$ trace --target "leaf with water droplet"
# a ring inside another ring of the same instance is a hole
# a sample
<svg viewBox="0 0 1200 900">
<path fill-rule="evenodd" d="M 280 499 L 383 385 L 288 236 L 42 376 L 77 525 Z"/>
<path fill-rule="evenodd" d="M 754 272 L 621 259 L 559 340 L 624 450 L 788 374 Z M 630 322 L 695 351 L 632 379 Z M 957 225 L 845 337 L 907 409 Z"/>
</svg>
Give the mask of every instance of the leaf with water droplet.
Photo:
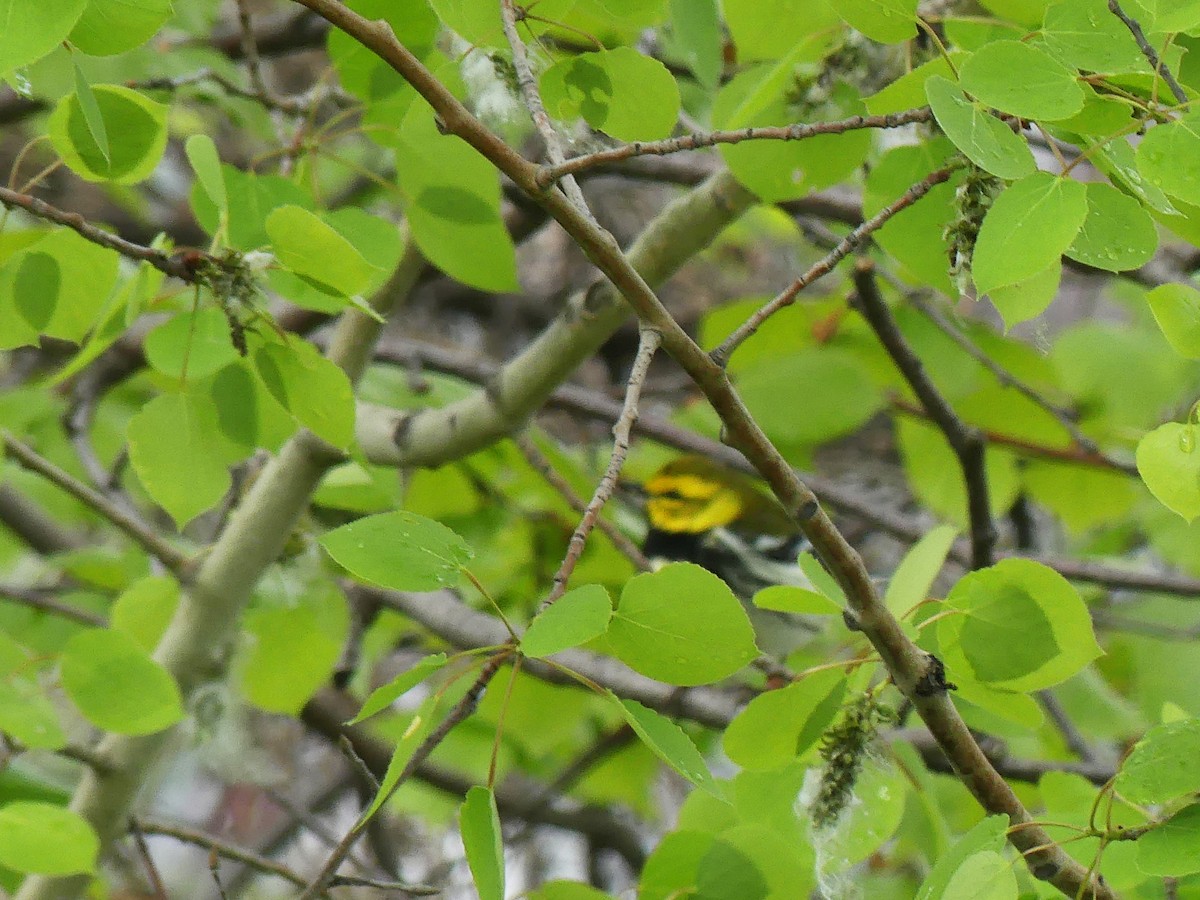
<svg viewBox="0 0 1200 900">
<path fill-rule="evenodd" d="M 365 517 L 324 535 L 320 541 L 332 558 L 360 579 L 396 590 L 427 591 L 457 584 L 460 570 L 475 554 L 460 536 L 439 522 L 405 511 L 398 511 Z"/>
<path fill-rule="evenodd" d="M 1190 522 L 1200 515 L 1200 456 L 1194 453 L 1197 425 L 1173 423 L 1163 425 L 1145 435 L 1138 446 L 1136 457 L 1138 471 L 1153 495 L 1168 508 Z"/>
</svg>

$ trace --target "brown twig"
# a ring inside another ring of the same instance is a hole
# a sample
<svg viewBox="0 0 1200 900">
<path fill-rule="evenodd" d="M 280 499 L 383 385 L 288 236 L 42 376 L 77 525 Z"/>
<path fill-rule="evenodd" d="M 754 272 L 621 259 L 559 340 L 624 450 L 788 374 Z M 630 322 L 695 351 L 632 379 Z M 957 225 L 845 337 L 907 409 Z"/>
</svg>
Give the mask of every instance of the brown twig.
<svg viewBox="0 0 1200 900">
<path fill-rule="evenodd" d="M 550 461 L 527 435 L 519 434 L 512 438 L 516 446 L 525 459 L 567 503 L 578 514 L 582 516 L 587 508 L 587 503 L 555 469 Z M 634 566 L 643 571 L 650 570 L 650 562 L 632 540 L 631 540 L 611 522 L 603 517 L 598 517 L 596 525 L 609 539 L 613 544 Z M 619 408 L 613 418 L 620 417 Z"/>
<path fill-rule="evenodd" d="M 1150 64 L 1155 73 L 1165 81 L 1177 102 L 1182 105 L 1188 104 L 1189 100 L 1186 92 L 1175 78 L 1173 74 L 1149 43 L 1139 22 L 1129 16 L 1120 5 L 1119 0 L 1108 0 L 1107 6 L 1110 12 L 1119 18 L 1133 36 L 1140 50 Z"/>
<path fill-rule="evenodd" d="M 1082 450 L 1098 459 L 1105 459 L 1109 468 L 1137 477 L 1136 466 L 1107 456 L 1092 439 L 1079 428 L 1071 411 L 1052 402 L 988 355 L 934 306 L 913 291 L 906 294 L 906 301 L 920 312 L 961 349 L 991 372 L 1001 385 L 1014 389 L 1054 417 L 1063 427 Z"/>
<path fill-rule="evenodd" d="M 936 186 L 948 180 L 962 164 L 956 162 L 935 171 L 908 189 L 901 197 L 853 230 L 835 247 L 784 290 L 757 310 L 716 348 L 709 355 L 713 362 L 723 367 L 736 349 L 759 329 L 763 323 L 778 311 L 793 304 L 799 294 L 813 282 L 831 272 L 838 263 L 898 213 L 911 206 Z"/>
<path fill-rule="evenodd" d="M 609 463 L 570 540 L 562 563 L 553 578 L 552 588 L 540 607 L 543 611 L 555 602 L 565 593 L 567 583 L 583 552 L 588 536 L 594 527 L 604 506 L 614 491 L 629 448 L 633 426 L 637 419 L 640 394 L 652 360 L 661 340 L 660 333 L 644 327 L 640 332 L 638 349 L 630 374 L 621 411 L 613 430 L 614 441 Z"/>
<path fill-rule="evenodd" d="M 139 855 L 142 858 L 155 900 L 168 900 L 166 889 L 147 845 L 143 831 L 136 820 L 130 820 L 130 831 Z"/>
<path fill-rule="evenodd" d="M 45 590 L 25 588 L 8 585 L 0 585 L 0 598 L 89 626 L 96 627 L 105 627 L 108 620 L 103 616 L 71 605 L 58 600 Z"/>
<path fill-rule="evenodd" d="M 546 156 L 554 167 L 564 163 L 565 155 L 561 138 L 545 109 L 524 43 L 521 39 L 517 29 L 518 15 L 517 4 L 512 0 L 500 0 L 501 21 L 506 39 L 510 47 L 518 86 L 536 129 L 545 144 Z M 577 182 L 572 176 L 563 180 L 562 186 L 565 193 L 582 211 L 587 211 L 588 207 Z"/>
<path fill-rule="evenodd" d="M 107 497 L 81 482 L 6 432 L 0 434 L 0 440 L 6 452 L 26 468 L 39 474 L 107 520 L 147 552 L 156 558 L 178 579 L 187 580 L 190 557 L 163 539 L 156 531 L 115 504 Z"/>
<path fill-rule="evenodd" d="M 35 197 L 0 186 L 0 204 L 21 209 L 39 218 L 70 228 L 92 243 L 111 249 L 131 260 L 146 262 L 166 274 L 190 283 L 196 280 L 196 270 L 186 264 L 181 254 L 169 255 L 159 250 L 134 243 L 99 228 L 77 213 L 61 210 Z"/>
<path fill-rule="evenodd" d="M 641 156 L 661 156 L 719 145 L 735 144 L 753 140 L 798 141 L 821 135 L 834 135 L 862 129 L 888 129 L 931 120 L 932 115 L 928 106 L 885 115 L 855 116 L 844 119 L 813 123 L 800 123 L 784 126 L 759 126 L 708 132 L 698 132 L 658 141 L 632 143 L 576 157 L 543 168 L 538 175 L 539 184 L 546 187 L 564 177 L 598 166 L 622 161 Z"/>
<path fill-rule="evenodd" d="M 247 0 L 236 0 L 237 13 L 241 48 L 251 86 L 258 98 L 266 98 L 268 94 L 262 72 L 250 9 Z"/>
<path fill-rule="evenodd" d="M 958 461 L 966 487 L 971 549 L 971 568 L 976 569 L 991 566 L 997 534 L 991 511 L 985 465 L 986 438 L 980 430 L 963 422 L 926 373 L 923 363 L 904 338 L 879 289 L 874 265 L 869 259 L 859 259 L 854 268 L 855 305 L 874 332 L 890 358 L 950 446 Z"/>
<path fill-rule="evenodd" d="M 507 647 L 493 655 L 485 664 L 473 684 L 437 727 L 421 742 L 394 783 L 390 786 L 389 797 L 411 778 L 417 769 L 441 743 L 453 728 L 470 716 L 476 708 L 485 690 L 512 652 Z M 366 822 L 360 819 L 348 832 L 329 856 L 319 873 L 299 896 L 297 900 L 313 900 L 322 894 L 335 878 L 337 869 L 350 852 L 365 828 Z"/>
</svg>

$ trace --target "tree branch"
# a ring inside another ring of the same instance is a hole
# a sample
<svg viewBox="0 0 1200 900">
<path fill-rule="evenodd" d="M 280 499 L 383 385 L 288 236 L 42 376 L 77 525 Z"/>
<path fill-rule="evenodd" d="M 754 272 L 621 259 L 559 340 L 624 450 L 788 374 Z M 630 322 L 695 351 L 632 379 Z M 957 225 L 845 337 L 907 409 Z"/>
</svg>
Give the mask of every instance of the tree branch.
<svg viewBox="0 0 1200 900">
<path fill-rule="evenodd" d="M 567 583 L 583 552 L 589 534 L 595 526 L 603 507 L 614 491 L 629 448 L 633 426 L 638 417 L 638 404 L 642 386 L 648 373 L 650 364 L 661 340 L 658 332 L 644 328 L 640 332 L 638 351 L 629 377 L 623 405 L 613 430 L 614 440 L 609 463 L 569 542 L 567 552 L 560 567 L 553 578 L 552 588 L 540 607 L 543 611 L 555 602 L 565 593 Z"/>
<path fill-rule="evenodd" d="M 1134 38 L 1139 48 L 1157 75 L 1161 76 L 1168 86 L 1177 102 L 1185 106 L 1190 102 L 1185 91 L 1148 41 L 1140 24 L 1126 13 L 1117 0 L 1108 0 L 1107 6 L 1111 13 L 1118 17 L 1130 32 Z"/>
<path fill-rule="evenodd" d="M 963 163 L 956 162 L 935 171 L 908 189 L 901 197 L 855 228 L 835 247 L 784 290 L 754 313 L 709 354 L 712 360 L 723 367 L 737 348 L 758 330 L 765 321 L 780 310 L 793 304 L 799 294 L 812 283 L 832 271 L 837 264 L 898 213 L 914 204 L 936 186 L 948 180 Z"/>
<path fill-rule="evenodd" d="M 1071 897 L 1087 888 L 1100 900 L 1113 898 L 1111 890 L 1071 857 L 1034 823 L 1031 815 L 981 751 L 945 692 L 923 690 L 939 663 L 913 643 L 881 600 L 860 557 L 821 509 L 818 500 L 756 424 L 733 387 L 723 366 L 698 347 L 667 311 L 644 278 L 630 264 L 613 237 L 574 206 L 561 191 L 539 192 L 536 169 L 479 122 L 395 36 L 386 22 L 371 22 L 334 0 L 296 0 L 338 26 L 388 63 L 431 105 L 447 133 L 463 139 L 547 209 L 579 247 L 621 293 L 643 323 L 661 333 L 662 345 L 701 389 L 723 423 L 730 443 L 742 451 L 762 476 L 846 593 L 851 615 L 878 652 L 896 686 L 910 700 L 959 771 L 963 782 L 987 811 L 1006 814 L 1014 827 L 1009 836 L 1034 875 Z M 928 189 L 950 177 L 949 168 L 934 172 L 905 195 Z"/>
<path fill-rule="evenodd" d="M 862 129 L 889 129 L 932 120 L 932 113 L 927 106 L 884 115 L 855 116 L 844 119 L 812 123 L 800 123 L 784 126 L 757 126 L 722 131 L 698 132 L 654 142 L 636 142 L 576 157 L 544 167 L 538 176 L 539 184 L 545 188 L 568 175 L 578 173 L 597 166 L 610 164 L 642 156 L 661 156 L 720 145 L 729 145 L 753 140 L 798 141 L 821 135 L 834 135 Z"/>
<path fill-rule="evenodd" d="M 991 566 L 997 534 L 991 512 L 985 464 L 986 439 L 980 430 L 965 424 L 930 379 L 922 362 L 906 341 L 879 290 L 873 263 L 866 259 L 859 259 L 854 269 L 855 305 L 874 332 L 887 353 L 955 454 L 965 482 L 970 530 L 972 570 Z"/>
</svg>

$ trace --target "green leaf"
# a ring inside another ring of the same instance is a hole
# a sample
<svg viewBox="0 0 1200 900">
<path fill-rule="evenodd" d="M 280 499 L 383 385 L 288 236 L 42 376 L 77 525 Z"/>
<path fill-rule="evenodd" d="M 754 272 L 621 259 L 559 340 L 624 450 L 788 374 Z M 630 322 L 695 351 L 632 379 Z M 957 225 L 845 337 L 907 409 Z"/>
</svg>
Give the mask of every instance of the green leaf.
<svg viewBox="0 0 1200 900">
<path fill-rule="evenodd" d="M 228 200 L 225 182 L 218 152 L 212 138 L 205 134 L 194 134 L 185 141 L 185 153 L 189 162 L 208 198 L 219 211 L 227 212 Z"/>
<path fill-rule="evenodd" d="M 896 213 L 874 236 L 875 242 L 904 266 L 913 277 L 948 294 L 953 292 L 948 273 L 948 260 L 943 232 L 954 217 L 953 200 L 956 187 L 954 183 L 937 184 L 918 202 Z M 865 217 L 871 217 L 904 195 L 912 186 L 944 163 L 953 148 L 946 140 L 937 140 L 926 145 L 894 147 L 874 164 L 868 174 L 863 194 L 863 212 Z"/>
<path fill-rule="evenodd" d="M 946 609 L 958 612 L 938 621 L 938 642 L 952 679 L 960 674 L 996 688 L 1025 692 L 1040 690 L 1066 680 L 1103 653 L 1095 642 L 1090 616 L 1079 594 L 1062 576 L 1042 564 L 1022 559 L 1006 559 L 995 565 L 969 573 L 956 584 L 945 600 Z"/>
<path fill-rule="evenodd" d="M 816 673 L 777 690 L 766 691 L 753 698 L 728 726 L 723 737 L 723 748 L 731 760 L 747 771 L 768 771 L 782 768 L 807 752 L 818 740 L 838 712 L 845 691 L 846 679 L 842 671 L 830 670 Z"/>
<path fill-rule="evenodd" d="M 407 692 L 446 664 L 447 658 L 444 653 L 436 653 L 422 658 L 409 669 L 372 691 L 358 712 L 347 724 L 356 724 L 386 709 Z"/>
<path fill-rule="evenodd" d="M 718 799 L 723 799 L 723 794 L 694 743 L 680 727 L 664 716 L 633 700 L 621 700 L 610 694 L 622 711 L 625 719 L 647 746 L 664 762 L 688 781 L 706 793 Z"/>
<path fill-rule="evenodd" d="M 839 611 L 844 610 L 848 605 L 848 601 L 842 587 L 811 552 L 806 551 L 799 554 L 798 564 L 804 574 L 815 588 L 832 602 L 838 606 Z"/>
<path fill-rule="evenodd" d="M 232 343 L 227 318 L 218 308 L 206 307 L 192 312 L 182 312 L 147 333 L 144 343 L 147 361 L 156 370 L 173 378 L 202 380 L 240 358 L 238 352 Z"/>
<path fill-rule="evenodd" d="M 1129 30 L 1108 8 L 1107 0 L 1066 0 L 1047 7 L 1041 35 L 1047 49 L 1066 65 L 1087 71 L 1112 74 L 1150 71 L 1150 67 Z"/>
<path fill-rule="evenodd" d="M 964 528 L 968 523 L 965 483 L 958 462 L 942 434 L 933 426 L 903 417 L 895 425 L 905 472 L 912 490 L 919 500 L 938 515 Z M 1012 452 L 990 446 L 985 453 L 985 468 L 990 505 L 994 512 L 1009 509 L 1021 487 L 1017 459 Z"/>
<path fill-rule="evenodd" d="M 639 900 L 669 900 L 684 896 L 695 887 L 697 868 L 715 841 L 712 833 L 690 830 L 676 830 L 666 834 L 650 854 L 642 871 L 638 889 Z"/>
<path fill-rule="evenodd" d="M 982 294 L 1023 281 L 1041 273 L 1058 261 L 1075 239 L 1088 213 L 1087 190 L 1083 184 L 1042 172 L 1035 172 L 1014 183 L 997 197 L 983 221 L 975 248 L 972 271 L 977 291 Z"/>
<path fill-rule="evenodd" d="M 1164 424 L 1145 435 L 1138 444 L 1136 455 L 1137 469 L 1143 481 L 1158 501 L 1190 523 L 1200 514 L 1200 454 L 1196 454 L 1197 442 L 1200 437 L 1200 425 L 1172 423 Z"/>
<path fill-rule="evenodd" d="M 682 51 L 685 61 L 697 79 L 706 89 L 715 90 L 718 85 L 723 66 L 722 49 L 723 39 L 719 12 L 715 0 L 670 0 L 671 22 L 675 40 Z"/>
<path fill-rule="evenodd" d="M 9 258 L 0 269 L 0 347 L 14 347 L 28 342 L 35 343 L 38 333 L 79 343 L 97 324 L 97 319 L 108 302 L 117 275 L 118 258 L 115 252 L 91 243 L 69 229 L 61 229 L 48 234 Z"/>
<path fill-rule="evenodd" d="M 771 611 L 812 615 L 840 615 L 845 608 L 825 593 L 790 585 L 771 585 L 757 592 L 753 598 L 753 605 L 758 608 Z"/>
<path fill-rule="evenodd" d="M 505 873 L 502 837 L 498 813 L 493 792 L 485 787 L 477 785 L 469 789 L 461 809 L 459 820 L 460 831 L 468 863 L 473 876 L 477 892 L 481 900 L 505 900 Z"/>
<path fill-rule="evenodd" d="M 1097 526 L 1117 523 L 1126 520 L 1140 494 L 1135 482 L 1124 473 L 1092 467 L 1026 459 L 1021 478 L 1029 495 L 1060 518 L 1071 534 L 1080 535 Z"/>
<path fill-rule="evenodd" d="M 51 143 L 69 167 L 86 180 L 130 184 L 144 180 L 158 164 L 166 145 L 166 107 L 147 98 L 132 89 L 113 85 L 97 85 L 92 91 L 104 132 L 108 138 L 108 148 L 102 148 L 97 142 L 78 94 L 73 92 L 58 103 L 47 124 Z"/>
<path fill-rule="evenodd" d="M 267 343 L 254 352 L 255 371 L 272 397 L 300 423 L 322 439 L 339 448 L 347 447 L 354 438 L 355 404 L 352 387 L 344 371 L 322 355 L 315 347 L 304 341 L 291 340 L 286 343 Z"/>
<path fill-rule="evenodd" d="M 427 104 L 413 104 L 402 121 L 400 146 L 396 150 L 397 176 L 407 202 L 408 224 L 419 249 L 429 262 L 464 284 L 487 291 L 502 292 L 518 289 L 514 245 L 500 215 L 500 188 L 495 168 L 460 139 L 440 133 Z"/>
<path fill-rule="evenodd" d="M 739 61 L 772 60 L 783 56 L 807 39 L 831 30 L 840 25 L 840 20 L 834 8 L 823 0 L 723 0 L 722 5 L 725 20 L 738 52 Z"/>
<path fill-rule="evenodd" d="M 903 617 L 915 606 L 928 598 L 928 594 L 943 565 L 957 535 L 957 529 L 952 526 L 942 525 L 931 530 L 906 553 L 889 581 L 884 598 L 885 606 L 898 618 Z"/>
<path fill-rule="evenodd" d="M 744 849 L 733 846 L 722 837 L 718 837 L 697 864 L 695 896 L 702 898 L 736 897 L 740 900 L 766 900 L 770 895 L 769 886 L 761 868 Z"/>
<path fill-rule="evenodd" d="M 521 651 L 528 656 L 536 658 L 544 657 L 584 643 L 601 635 L 606 631 L 613 613 L 611 600 L 606 589 L 599 585 L 586 585 L 567 592 L 552 605 L 538 614 L 528 627 L 520 642 Z"/>
<path fill-rule="evenodd" d="M 1120 272 L 1138 268 L 1153 258 L 1159 242 L 1155 222 L 1139 201 L 1108 184 L 1095 182 L 1086 184 L 1088 208 L 1087 216 L 1079 233 L 1065 253 L 1070 258 L 1105 271 Z"/>
<path fill-rule="evenodd" d="M 1066 119 L 1083 109 L 1085 94 L 1076 80 L 1076 74 L 1044 51 L 1021 41 L 1002 40 L 986 44 L 969 57 L 960 68 L 960 86 L 984 104 L 1022 118 L 1042 120 Z"/>
<path fill-rule="evenodd" d="M 403 510 L 363 518 L 325 534 L 319 541 L 332 558 L 358 578 L 392 589 L 411 591 L 430 591 L 459 584 L 461 569 L 474 554 L 462 538 L 441 523 Z"/>
<path fill-rule="evenodd" d="M 33 3 L 28 0 L 0 0 L 0 20 L 3 24 L 0 46 L 0 76 L 36 61 L 57 48 L 68 35 L 88 5 L 88 0 L 49 0 Z"/>
<path fill-rule="evenodd" d="M 1136 861 L 1138 869 L 1147 874 L 1166 877 L 1180 877 L 1200 872 L 1200 804 L 1193 804 L 1185 808 L 1138 839 Z"/>
<path fill-rule="evenodd" d="M 883 43 L 896 43 L 906 41 L 914 37 L 917 29 L 916 20 L 917 0 L 839 0 L 830 4 L 847 23 L 871 39 Z"/>
<path fill-rule="evenodd" d="M 1174 121 L 1151 127 L 1136 149 L 1136 168 L 1149 184 L 1187 203 L 1200 204 L 1200 112 L 1193 112 Z"/>
<path fill-rule="evenodd" d="M 1005 846 L 1005 833 L 1009 823 L 1005 816 L 993 815 L 985 818 L 952 844 L 949 850 L 938 859 L 922 884 L 915 900 L 942 900 L 955 875 L 970 858 L 979 852 L 998 852 Z"/>
<path fill-rule="evenodd" d="M 241 455 L 248 455 L 258 448 L 275 451 L 295 432 L 296 422 L 275 400 L 262 382 L 252 373 L 247 360 L 238 359 L 217 372 L 207 384 L 207 392 L 217 411 L 220 436 L 242 451 Z"/>
<path fill-rule="evenodd" d="M 612 50 L 588 52 L 568 57 L 547 69 L 539 78 L 540 90 L 548 113 L 555 118 L 568 121 L 580 116 L 594 128 L 623 141 L 654 140 L 667 137 L 675 126 L 680 108 L 679 90 L 672 75 L 662 63 L 629 47 L 619 47 Z"/>
<path fill-rule="evenodd" d="M 216 409 L 206 394 L 165 394 L 155 398 L 130 420 L 127 432 L 130 458 L 134 471 L 149 494 L 181 526 L 218 502 L 231 485 L 226 456 L 228 446 L 220 442 Z"/>
<path fill-rule="evenodd" d="M 656 572 L 639 574 L 627 582 L 608 630 L 608 641 L 615 655 L 635 670 L 651 678 L 678 685 L 698 685 L 720 680 L 740 670 L 758 655 L 753 630 L 743 608 L 728 586 L 713 574 L 692 563 L 670 563 Z"/>
<path fill-rule="evenodd" d="M 165 394 L 153 399 L 130 420 L 127 432 L 130 460 L 139 480 L 153 499 L 181 526 L 217 503 L 232 484 L 224 457 L 225 447 L 219 443 L 217 413 L 211 401 L 204 394 L 184 394 Z"/>
<path fill-rule="evenodd" d="M 925 82 L 925 91 L 936 121 L 954 145 L 977 166 L 998 177 L 1010 180 L 1027 176 L 1037 169 L 1032 153 L 1024 139 L 977 103 L 971 101 L 956 84 L 940 76 L 932 76 Z"/>
<path fill-rule="evenodd" d="M 1158 286 L 1147 293 L 1146 298 L 1156 322 L 1169 343 L 1176 353 L 1190 359 L 1200 359 L 1200 292 L 1189 285 L 1177 282 L 1172 282 Z"/>
<path fill-rule="evenodd" d="M 91 88 L 78 63 L 73 54 L 72 59 L 75 80 L 76 96 L 87 127 L 96 146 L 106 163 L 110 162 L 110 153 L 107 133 L 103 117 Z"/>
<path fill-rule="evenodd" d="M 374 268 L 351 243 L 313 213 L 299 206 L 290 205 L 276 209 L 268 215 L 265 224 L 276 257 L 283 266 L 333 293 L 349 296 L 361 294 L 372 279 Z"/>
<path fill-rule="evenodd" d="M 419 707 L 400 738 L 397 742 L 376 796 L 360 816 L 359 823 L 365 823 L 372 817 L 392 794 L 412 757 L 421 744 L 430 733 L 436 723 L 434 716 L 439 700 L 438 695 L 430 695 Z"/>
<path fill-rule="evenodd" d="M 224 163 L 221 169 L 228 209 L 226 234 L 231 247 L 244 251 L 260 249 L 270 242 L 265 226 L 266 219 L 273 210 L 288 205 L 297 205 L 308 209 L 313 203 L 301 186 L 290 180 L 276 175 L 260 175 L 245 172 Z M 208 233 L 215 235 L 222 226 L 221 211 L 210 197 L 207 188 L 198 178 L 191 190 L 191 204 L 197 220 Z"/>
<path fill-rule="evenodd" d="M 82 52 L 95 56 L 108 56 L 132 50 L 146 43 L 172 15 L 172 0 L 89 0 L 87 7 L 71 32 L 69 40 Z"/>
<path fill-rule="evenodd" d="M 611 895 L 583 883 L 563 880 L 553 880 L 545 883 L 527 895 L 528 900 L 615 900 Z"/>
<path fill-rule="evenodd" d="M 344 597 L 331 583 L 308 585 L 301 597 L 293 604 L 251 609 L 245 616 L 243 648 L 234 663 L 239 686 L 246 699 L 261 709 L 294 716 L 328 680 L 341 654 L 349 624 L 349 614 Z"/>
<path fill-rule="evenodd" d="M 865 423 L 883 406 L 884 398 L 860 358 L 844 349 L 823 347 L 765 360 L 745 369 L 738 378 L 738 386 L 744 401 L 763 429 L 774 441 L 789 448 L 810 446 L 852 433 Z M 781 398 L 797 397 L 796 403 L 781 402 Z M 803 401 L 796 392 L 798 385 L 803 392 Z"/>
<path fill-rule="evenodd" d="M 765 201 L 776 201 L 800 197 L 843 180 L 859 167 L 871 148 L 871 133 L 861 129 L 838 135 L 821 135 L 798 141 L 747 141 L 719 146 L 718 151 L 740 183 Z M 752 126 L 788 125 L 795 122 L 795 111 L 789 99 L 797 66 L 821 58 L 829 36 L 822 35 L 799 45 L 775 65 L 760 65 L 740 73 L 721 88 L 713 105 L 712 118 L 714 127 L 730 130 Z M 822 117 L 832 119 L 863 113 L 865 109 L 856 91 L 835 87 L 830 101 L 821 108 Z"/>
<path fill-rule="evenodd" d="M 989 850 L 976 852 L 963 861 L 954 873 L 941 896 L 942 900 L 1017 900 L 1019 893 L 1018 882 L 1011 862 L 998 852 Z"/>
<path fill-rule="evenodd" d="M 134 582 L 117 597 L 110 612 L 110 628 L 129 635 L 146 651 L 152 651 L 158 644 L 178 606 L 180 595 L 179 585 L 172 577 L 164 575 L 151 575 Z"/>
<path fill-rule="evenodd" d="M 35 679 L 10 675 L 0 681 L 0 732 L 15 739 L 27 748 L 55 750 L 61 749 L 67 741 L 54 704 Z"/>
<path fill-rule="evenodd" d="M 87 719 L 102 729 L 120 734 L 143 735 L 154 733 L 169 727 L 184 718 L 180 690 L 170 673 L 157 662 L 130 636 L 122 632 L 106 629 L 91 629 L 77 634 L 65 644 L 61 660 L 61 674 L 64 690 Z"/>
<path fill-rule="evenodd" d="M 1156 726 L 1146 732 L 1123 762 L 1115 782 L 1116 791 L 1128 801 L 1137 804 L 1160 804 L 1200 790 L 1200 768 L 1194 763 L 1200 756 L 1200 719 L 1189 718 Z"/>
<path fill-rule="evenodd" d="M 37 802 L 11 802 L 0 808 L 0 864 L 18 872 L 54 876 L 93 872 L 99 851 L 99 839 L 90 825 L 78 814 L 60 806 Z"/>
</svg>

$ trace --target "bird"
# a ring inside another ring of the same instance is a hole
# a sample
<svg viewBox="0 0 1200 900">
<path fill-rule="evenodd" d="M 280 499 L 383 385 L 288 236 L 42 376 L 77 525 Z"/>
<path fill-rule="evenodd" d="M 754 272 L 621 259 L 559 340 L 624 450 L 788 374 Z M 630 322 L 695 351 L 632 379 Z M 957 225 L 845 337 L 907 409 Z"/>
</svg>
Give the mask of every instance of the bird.
<svg viewBox="0 0 1200 900">
<path fill-rule="evenodd" d="M 756 593 L 769 586 L 784 585 L 815 590 L 796 560 L 810 545 L 781 507 L 746 476 L 723 467 L 700 455 L 683 455 L 668 461 L 643 483 L 648 530 L 641 549 L 655 568 L 675 560 L 696 563 L 721 578 L 741 601 L 755 629 L 759 650 L 780 660 L 814 636 L 823 618 L 761 609 L 752 602 Z"/>
</svg>

